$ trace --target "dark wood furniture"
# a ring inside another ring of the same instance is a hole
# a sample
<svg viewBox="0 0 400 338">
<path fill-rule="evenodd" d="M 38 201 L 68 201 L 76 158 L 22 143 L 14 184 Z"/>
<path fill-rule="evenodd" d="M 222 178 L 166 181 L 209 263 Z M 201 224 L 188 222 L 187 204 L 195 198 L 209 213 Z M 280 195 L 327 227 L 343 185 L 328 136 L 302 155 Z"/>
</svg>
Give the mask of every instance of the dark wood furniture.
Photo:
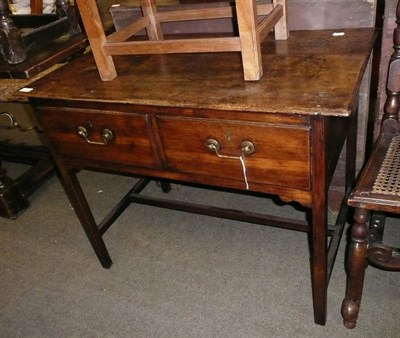
<svg viewBox="0 0 400 338">
<path fill-rule="evenodd" d="M 344 225 L 347 211 L 345 202 L 335 224 L 328 225 L 328 188 L 343 145 L 347 139 L 346 190 L 350 190 L 354 181 L 357 108 L 359 88 L 370 56 L 375 36 L 374 29 L 345 29 L 337 37 L 334 30 L 293 32 L 287 41 L 275 41 L 271 36 L 262 44 L 262 60 L 266 75 L 258 82 L 244 82 L 240 53 L 181 54 L 114 57 L 120 74 L 111 82 L 101 82 L 92 55 L 85 55 L 32 84 L 33 91 L 19 94 L 30 99 L 51 146 L 66 192 L 98 258 L 103 267 L 109 268 L 112 262 L 102 237 L 108 228 L 131 202 L 141 203 L 303 231 L 309 233 L 311 252 L 311 275 L 315 322 L 322 325 L 326 322 L 327 288 Z M 192 183 L 244 192 L 278 196 L 284 201 L 298 201 L 309 213 L 309 222 L 199 205 L 156 199 L 139 194 L 149 179 Z M 132 174 L 143 178 L 100 223 L 96 224 L 76 175 L 79 169 L 93 169 Z"/>
<path fill-rule="evenodd" d="M 375 143 L 371 154 L 358 180 L 355 188 L 348 200 L 348 204 L 355 208 L 347 261 L 348 265 L 348 277 L 346 295 L 342 305 L 342 314 L 345 326 L 352 329 L 356 326 L 361 300 L 365 274 L 365 270 L 368 264 L 386 270 L 393 270 L 400 271 L 400 249 L 389 246 L 383 242 L 383 236 L 385 225 L 385 213 L 391 213 L 400 214 L 400 188 L 399 184 L 400 154 L 399 112 L 400 106 L 400 1 L 396 9 L 397 25 L 393 34 L 394 50 L 389 62 L 386 90 L 387 97 L 385 105 L 380 134 Z"/>
<path fill-rule="evenodd" d="M 58 15 L 10 15 L 7 1 L 0 0 L 0 14 L 2 18 L 0 41 L 4 49 L 8 48 L 8 52 L 3 52 L 3 58 L 0 54 L 0 85 L 2 89 L 0 95 L 0 103 L 10 103 L 18 100 L 11 94 L 22 86 L 26 86 L 30 83 L 53 69 L 58 67 L 57 63 L 64 63 L 78 54 L 82 54 L 88 43 L 86 36 L 80 33 L 80 28 L 77 28 L 77 22 L 71 24 L 74 10 L 68 0 L 57 0 Z M 0 217 L 15 219 L 29 206 L 28 197 L 44 182 L 54 173 L 54 162 L 48 149 L 42 146 L 23 144 L 11 144 L 0 139 Z M 6 170 L 1 167 L 2 161 L 6 161 L 26 164 L 30 166 L 24 173 L 17 177 L 11 173 L 9 177 Z M 16 51 L 14 42 L 10 41 L 16 34 L 20 37 L 18 30 L 20 26 L 25 27 L 32 27 L 31 35 L 22 34 L 22 41 L 27 43 L 22 50 Z M 11 112 L 0 110 L 0 123 L 4 126 L 20 127 Z M 10 64 L 10 59 L 17 62 Z M 7 137 L 3 132 L 1 137 Z"/>
<path fill-rule="evenodd" d="M 386 100 L 386 86 L 388 65 L 393 49 L 393 31 L 396 26 L 396 12 L 397 0 L 387 0 L 380 2 L 382 8 L 381 12 L 381 26 L 382 32 L 381 45 L 379 53 L 380 60 L 379 65 L 379 82 L 375 107 L 375 112 L 374 116 L 371 116 L 371 124 L 369 148 L 371 150 L 373 142 L 378 136 L 384 109 L 384 105 Z"/>
<path fill-rule="evenodd" d="M 31 194 L 49 178 L 54 174 L 54 163 L 51 155 L 48 149 L 42 146 L 25 146 L 9 144 L 4 144 L 0 142 L 0 160 L 25 164 L 31 166 L 25 172 L 14 179 L 8 176 L 7 170 L 0 166 L 0 216 L 6 218 L 15 219 L 30 206 L 28 198 Z"/>
<path fill-rule="evenodd" d="M 29 59 L 29 55 L 33 53 L 29 50 L 36 49 L 39 45 L 43 50 L 43 45 L 51 45 L 58 39 L 64 37 L 64 43 L 66 35 L 69 35 L 67 39 L 81 35 L 82 31 L 79 24 L 77 14 L 73 5 L 71 5 L 69 0 L 55 0 L 56 10 L 56 14 L 46 14 L 12 15 L 7 0 L 0 0 L 0 44 L 1 42 L 0 54 L 5 61 L 11 65 L 17 65 Z"/>
</svg>

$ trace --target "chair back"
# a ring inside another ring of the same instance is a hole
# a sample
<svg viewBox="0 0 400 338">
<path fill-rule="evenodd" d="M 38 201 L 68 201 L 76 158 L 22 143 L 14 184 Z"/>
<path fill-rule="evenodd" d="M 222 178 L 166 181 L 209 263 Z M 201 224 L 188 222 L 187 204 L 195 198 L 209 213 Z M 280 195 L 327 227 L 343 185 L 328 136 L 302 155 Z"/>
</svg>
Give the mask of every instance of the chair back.
<svg viewBox="0 0 400 338">
<path fill-rule="evenodd" d="M 381 133 L 399 133 L 399 121 L 400 99 L 400 0 L 397 5 L 396 14 L 396 27 L 393 34 L 393 46 L 394 50 L 390 58 L 388 72 L 386 88 L 386 94 L 387 96 L 384 107 L 384 113 L 382 118 Z"/>
</svg>

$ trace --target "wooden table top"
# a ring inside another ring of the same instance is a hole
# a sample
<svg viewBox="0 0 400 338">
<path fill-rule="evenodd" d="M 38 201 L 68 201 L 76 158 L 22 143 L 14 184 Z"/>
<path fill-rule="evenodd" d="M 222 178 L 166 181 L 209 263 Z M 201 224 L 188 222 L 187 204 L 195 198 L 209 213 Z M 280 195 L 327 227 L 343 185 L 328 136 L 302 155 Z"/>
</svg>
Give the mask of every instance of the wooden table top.
<svg viewBox="0 0 400 338">
<path fill-rule="evenodd" d="M 26 79 L 4 79 L 0 77 L 0 89 L 1 87 L 0 96 L 0 103 L 5 102 L 27 102 L 28 98 L 24 97 L 20 97 L 13 94 L 20 88 L 29 86 L 33 82 L 42 77 L 47 75 L 47 74 L 64 65 L 64 63 L 58 63 L 46 69 L 38 74 Z"/>
<path fill-rule="evenodd" d="M 113 57 L 118 74 L 117 78 L 109 82 L 101 81 L 91 54 L 85 55 L 29 85 L 33 90 L 28 93 L 19 93 L 14 94 L 33 98 L 104 102 L 173 107 L 180 107 L 259 112 L 340 116 L 350 116 L 354 102 L 357 98 L 357 91 L 371 52 L 375 35 L 373 28 L 356 28 L 358 29 L 297 31 L 292 32 L 287 41 L 275 41 L 270 36 L 263 42 L 263 59 L 264 75 L 261 80 L 254 82 L 244 82 L 240 53 L 176 54 L 165 55 L 125 56 Z"/>
</svg>

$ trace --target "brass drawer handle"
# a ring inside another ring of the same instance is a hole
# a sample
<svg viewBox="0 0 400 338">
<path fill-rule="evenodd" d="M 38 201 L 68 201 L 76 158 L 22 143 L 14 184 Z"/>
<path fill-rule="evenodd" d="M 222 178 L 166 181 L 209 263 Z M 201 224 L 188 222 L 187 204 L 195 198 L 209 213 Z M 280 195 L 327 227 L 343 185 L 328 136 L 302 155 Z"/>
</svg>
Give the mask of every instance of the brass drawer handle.
<svg viewBox="0 0 400 338">
<path fill-rule="evenodd" d="M 219 152 L 220 146 L 219 142 L 217 140 L 209 138 L 206 142 L 206 146 L 211 152 L 215 152 L 216 155 L 220 158 L 232 159 L 236 159 L 239 160 L 242 156 L 243 155 L 249 155 L 255 152 L 255 148 L 254 144 L 250 141 L 244 140 L 240 145 L 240 155 L 238 156 L 234 156 L 224 155 Z"/>
<path fill-rule="evenodd" d="M 249 155 L 255 152 L 255 148 L 254 144 L 250 141 L 245 140 L 245 141 L 242 142 L 240 146 L 241 152 L 244 155 Z"/>
<path fill-rule="evenodd" d="M 245 155 L 249 155 L 255 152 L 255 148 L 254 144 L 250 141 L 244 140 L 246 141 L 241 142 L 240 147 L 240 152 L 239 156 L 224 155 L 219 152 L 220 148 L 220 143 L 216 140 L 211 138 L 206 141 L 206 146 L 210 151 L 215 153 L 219 157 L 217 158 L 228 159 L 239 160 L 241 163 L 243 174 L 244 182 L 247 190 L 249 190 L 249 185 L 247 176 L 247 172 L 245 164 Z"/>
<path fill-rule="evenodd" d="M 78 136 L 85 139 L 87 143 L 97 145 L 107 145 L 112 139 L 113 141 L 114 136 L 113 132 L 109 129 L 105 128 L 102 132 L 101 137 L 102 135 L 103 142 L 92 141 L 88 138 L 89 136 L 88 132 L 86 128 L 82 126 L 78 126 L 77 130 Z"/>
</svg>

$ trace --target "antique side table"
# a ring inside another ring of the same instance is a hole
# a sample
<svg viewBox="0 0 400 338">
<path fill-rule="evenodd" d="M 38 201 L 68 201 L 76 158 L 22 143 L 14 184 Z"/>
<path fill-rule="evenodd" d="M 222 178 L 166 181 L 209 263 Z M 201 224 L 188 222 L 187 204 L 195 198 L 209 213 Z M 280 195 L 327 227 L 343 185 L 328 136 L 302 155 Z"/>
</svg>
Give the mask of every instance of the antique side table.
<svg viewBox="0 0 400 338">
<path fill-rule="evenodd" d="M 322 325 L 326 322 L 327 288 L 343 229 L 347 210 L 343 207 L 335 224 L 328 225 L 327 197 L 329 185 L 343 146 L 347 146 L 346 191 L 354 182 L 357 109 L 359 88 L 371 53 L 375 37 L 373 28 L 293 32 L 287 41 L 276 41 L 268 37 L 262 45 L 262 59 L 265 75 L 259 82 L 244 82 L 239 53 L 148 55 L 115 57 L 120 76 L 109 82 L 101 81 L 91 54 L 85 55 L 32 84 L 21 95 L 29 97 L 51 146 L 66 192 L 102 266 L 108 269 L 112 263 L 102 236 L 113 222 L 131 202 L 206 214 L 307 232 L 310 238 L 311 275 L 315 322 Z M 279 196 L 284 202 L 296 201 L 311 213 L 309 222 L 239 211 L 216 208 L 149 197 L 140 193 L 149 179 L 195 183 L 222 188 Z M 131 174 L 142 178 L 101 223 L 96 224 L 75 172 L 82 169 L 92 169 Z"/>
</svg>

